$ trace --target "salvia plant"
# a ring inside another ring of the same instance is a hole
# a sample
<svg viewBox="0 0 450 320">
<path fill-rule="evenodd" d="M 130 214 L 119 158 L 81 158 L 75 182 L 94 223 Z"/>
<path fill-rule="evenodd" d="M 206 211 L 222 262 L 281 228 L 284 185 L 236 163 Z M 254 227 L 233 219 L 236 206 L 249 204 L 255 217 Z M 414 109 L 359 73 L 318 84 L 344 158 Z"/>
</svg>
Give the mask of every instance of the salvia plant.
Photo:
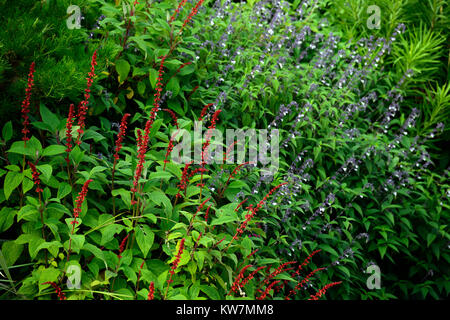
<svg viewBox="0 0 450 320">
<path fill-rule="evenodd" d="M 67 55 L 77 63 L 76 73 L 55 68 L 50 74 L 47 59 L 56 59 L 62 52 L 48 52 L 48 43 L 39 48 L 33 39 L 23 58 L 18 84 L 8 89 L 7 100 L 13 96 L 17 120 L 2 121 L 0 178 L 3 182 L 0 192 L 0 294 L 3 299 L 86 299 L 105 300 L 248 299 L 253 300 L 447 298 L 449 293 L 450 235 L 448 231 L 450 189 L 448 159 L 443 146 L 448 138 L 449 85 L 440 73 L 446 72 L 442 51 L 445 35 L 439 36 L 434 30 L 444 30 L 447 1 L 430 2 L 432 12 L 415 28 L 404 12 L 419 5 L 413 1 L 402 1 L 401 9 L 394 1 L 374 1 L 391 14 L 390 21 L 381 20 L 382 29 L 364 30 L 365 15 L 353 14 L 354 23 L 344 26 L 342 14 L 368 8 L 360 1 L 349 1 L 338 10 L 330 7 L 330 1 L 308 0 L 231 1 L 227 0 L 159 1 L 77 1 L 83 20 L 81 29 L 60 31 L 59 37 L 76 34 L 66 45 Z M 228 129 L 251 130 L 267 129 L 272 134 L 258 140 L 259 155 L 278 144 L 278 167 L 269 174 L 257 160 L 237 157 L 238 151 L 254 148 L 251 135 L 243 134 L 230 141 L 219 141 L 217 134 Z M 0 83 L 13 60 L 10 51 L 3 51 L 4 41 L 10 47 L 13 40 L 2 36 L 0 44 Z M 177 145 L 187 131 L 193 158 L 182 162 L 176 160 Z M 73 88 L 49 88 L 49 77 L 69 77 Z M 373 265 L 381 271 L 381 284 L 371 285 L 369 271 Z M 36 11 L 61 7 L 48 1 Z M 66 12 L 56 23 L 58 29 L 69 19 Z M 200 138 L 194 133 L 200 122 L 204 130 Z M 70 48 L 84 52 L 72 58 Z M 423 53 L 434 52 L 426 60 Z M 47 41 L 48 34 L 38 35 Z"/>
</svg>

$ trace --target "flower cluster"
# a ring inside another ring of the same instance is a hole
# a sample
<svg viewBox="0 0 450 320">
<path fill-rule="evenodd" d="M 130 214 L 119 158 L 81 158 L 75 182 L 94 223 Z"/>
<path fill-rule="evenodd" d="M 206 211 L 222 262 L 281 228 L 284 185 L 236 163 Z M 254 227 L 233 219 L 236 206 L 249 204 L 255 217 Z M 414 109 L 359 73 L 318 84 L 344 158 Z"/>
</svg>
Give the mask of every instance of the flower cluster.
<svg viewBox="0 0 450 320">
<path fill-rule="evenodd" d="M 193 16 L 197 14 L 198 10 L 198 9 L 202 4 L 205 1 L 203 0 L 199 0 L 195 6 L 192 9 L 188 16 L 185 20 L 179 32 L 179 34 L 181 34 L 184 28 L 189 22 L 193 17 Z"/>
<path fill-rule="evenodd" d="M 88 179 L 84 184 L 81 191 L 80 191 L 78 196 L 76 200 L 76 205 L 73 212 L 74 220 L 70 222 L 72 223 L 70 224 L 75 224 L 80 222 L 76 221 L 77 217 L 78 219 L 80 212 L 81 214 L 81 208 L 82 204 L 84 201 L 87 194 L 89 184 L 93 181 L 92 179 Z"/>
<path fill-rule="evenodd" d="M 129 234 L 127 234 L 123 239 L 120 244 L 119 247 L 119 251 L 118 255 L 117 255 L 120 260 L 122 256 L 121 255 L 125 249 L 126 244 L 129 236 Z"/>
<path fill-rule="evenodd" d="M 29 139 L 30 138 L 26 135 L 30 132 L 28 128 L 29 121 L 29 117 L 28 114 L 30 110 L 29 107 L 30 105 L 31 93 L 34 83 L 35 62 L 32 62 L 30 66 L 28 77 L 25 99 L 23 100 L 21 108 L 22 108 L 23 128 L 22 130 L 23 136 L 22 140 L 26 143 Z"/>
<path fill-rule="evenodd" d="M 40 173 L 38 173 L 36 168 L 34 164 L 32 162 L 28 161 L 28 164 L 31 169 L 32 173 L 32 177 L 35 185 L 37 186 L 35 191 L 39 193 L 43 191 L 41 187 L 40 186 L 40 179 L 39 177 Z"/>
<path fill-rule="evenodd" d="M 170 19 L 169 22 L 170 23 L 174 21 L 176 17 L 179 13 L 182 8 L 187 1 L 188 0 L 181 0 L 178 6 L 173 14 Z"/>
<path fill-rule="evenodd" d="M 54 282 L 48 281 L 50 282 L 46 282 L 42 283 L 42 285 L 46 285 L 49 284 L 54 288 L 57 295 L 60 301 L 61 300 L 66 300 L 65 294 L 64 294 L 59 286 Z"/>
<path fill-rule="evenodd" d="M 154 282 L 152 281 L 149 286 L 149 291 L 147 300 L 153 300 L 154 298 Z"/>
<path fill-rule="evenodd" d="M 128 114 L 130 113 L 125 113 L 121 121 L 120 127 L 116 142 L 116 145 L 114 157 L 117 161 L 119 158 L 118 152 L 122 149 L 122 143 L 124 136 L 126 132 L 127 126 L 127 118 L 132 115 Z"/>
<path fill-rule="evenodd" d="M 265 290 L 261 295 L 262 296 L 256 297 L 257 300 L 261 300 L 265 299 L 268 294 L 277 283 L 281 282 L 281 280 L 277 280 L 273 282 L 268 286 L 267 286 Z"/>
<path fill-rule="evenodd" d="M 69 108 L 69 112 L 66 124 L 66 150 L 67 154 L 66 158 L 66 162 L 69 163 L 69 153 L 71 152 L 72 148 L 72 134 L 73 118 L 75 117 L 74 110 L 74 106 L 72 103 Z"/>
<path fill-rule="evenodd" d="M 251 267 L 252 267 L 252 265 L 248 265 L 244 267 L 243 267 L 236 278 L 232 285 L 229 293 L 227 294 L 230 295 L 231 295 L 232 292 L 237 292 L 237 291 L 241 286 L 240 284 L 242 279 L 244 278 L 244 274 L 247 269 Z"/>
<path fill-rule="evenodd" d="M 83 134 L 85 126 L 85 121 L 87 113 L 87 108 L 89 101 L 92 83 L 95 76 L 95 67 L 97 64 L 97 51 L 94 51 L 91 61 L 91 68 L 87 78 L 87 88 L 85 89 L 84 100 L 79 104 L 78 109 L 78 121 L 79 129 L 77 130 L 78 136 L 76 142 L 79 146 L 81 143 L 81 135 Z"/>
<path fill-rule="evenodd" d="M 321 296 L 325 294 L 328 289 L 334 286 L 343 283 L 340 281 L 338 282 L 336 282 L 330 283 L 326 285 L 318 291 L 315 295 L 311 295 L 310 299 L 308 300 L 318 300 Z"/>
<path fill-rule="evenodd" d="M 172 281 L 172 276 L 174 275 L 179 263 L 181 259 L 181 256 L 183 252 L 184 248 L 185 238 L 183 238 L 180 242 L 179 250 L 178 251 L 174 261 L 173 260 L 172 265 L 169 271 L 170 275 L 171 275 L 169 280 L 167 282 L 170 284 L 173 280 Z"/>
<path fill-rule="evenodd" d="M 180 198 L 181 196 L 181 192 L 185 190 L 186 190 L 189 180 L 188 170 L 190 166 L 193 162 L 192 161 L 190 162 L 185 164 L 184 170 L 183 170 L 180 182 L 177 186 L 178 188 L 178 192 L 176 196 L 176 198 Z"/>
</svg>

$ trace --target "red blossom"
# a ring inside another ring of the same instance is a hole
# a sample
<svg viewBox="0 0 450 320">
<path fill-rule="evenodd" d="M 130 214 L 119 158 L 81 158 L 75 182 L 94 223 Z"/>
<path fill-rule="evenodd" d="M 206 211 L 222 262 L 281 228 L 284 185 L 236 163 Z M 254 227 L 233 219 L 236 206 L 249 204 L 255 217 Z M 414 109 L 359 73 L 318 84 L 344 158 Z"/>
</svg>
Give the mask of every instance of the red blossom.
<svg viewBox="0 0 450 320">
<path fill-rule="evenodd" d="M 204 166 L 206 162 L 205 161 L 204 156 L 210 144 L 210 142 L 212 135 L 213 130 L 216 128 L 216 124 L 219 115 L 221 111 L 219 108 L 219 110 L 215 111 L 211 120 L 211 123 L 209 127 L 208 126 L 208 130 L 205 135 L 205 142 L 204 142 L 201 154 L 202 167 Z"/>
<path fill-rule="evenodd" d="M 29 107 L 30 105 L 31 93 L 34 83 L 35 62 L 32 62 L 30 66 L 29 72 L 28 76 L 27 87 L 25 90 L 25 97 L 23 101 L 21 106 L 21 110 L 23 121 L 23 128 L 22 130 L 23 136 L 22 140 L 26 143 L 29 139 L 30 138 L 26 135 L 30 132 L 28 128 L 29 122 L 30 124 L 28 114 L 30 110 Z"/>
<path fill-rule="evenodd" d="M 198 8 L 201 6 L 204 1 L 205 0 L 199 0 L 195 6 L 192 9 L 188 16 L 185 20 L 179 32 L 179 34 L 181 34 L 184 28 L 193 17 L 198 12 Z"/>
<path fill-rule="evenodd" d="M 289 296 L 293 295 L 306 284 L 313 275 L 318 272 L 325 269 L 326 268 L 317 268 L 311 272 L 299 282 L 298 283 L 288 294 L 285 298 L 287 301 L 289 298 Z"/>
<path fill-rule="evenodd" d="M 119 258 L 119 260 L 122 256 L 121 255 L 125 249 L 126 243 L 129 236 L 129 234 L 127 234 L 123 239 L 120 244 L 119 249 L 119 254 L 117 255 Z"/>
<path fill-rule="evenodd" d="M 162 110 L 168 112 L 173 120 L 173 122 L 177 129 L 179 129 L 178 120 L 176 115 L 172 110 L 168 109 L 164 109 Z"/>
<path fill-rule="evenodd" d="M 181 0 L 181 1 L 176 9 L 174 13 L 171 17 L 169 21 L 169 23 L 173 22 L 181 9 L 183 7 L 187 0 Z"/>
<path fill-rule="evenodd" d="M 82 204 L 84 201 L 87 194 L 89 184 L 94 180 L 90 179 L 84 183 L 84 184 L 81 191 L 80 191 L 78 196 L 76 200 L 76 205 L 73 212 L 74 220 L 70 222 L 72 223 L 70 224 L 75 224 L 79 222 L 76 220 L 81 212 L 81 208 Z"/>
<path fill-rule="evenodd" d="M 66 124 L 66 150 L 67 154 L 66 158 L 66 162 L 69 163 L 69 154 L 72 149 L 72 133 L 73 119 L 75 115 L 74 112 L 74 104 L 71 104 L 69 108 L 69 112 Z"/>
<path fill-rule="evenodd" d="M 322 250 L 320 249 L 313 251 L 303 262 L 303 263 L 299 265 L 297 271 L 293 273 L 292 272 L 292 277 L 294 277 L 300 275 L 300 273 L 303 267 L 309 264 L 311 258 L 316 254 Z"/>
<path fill-rule="evenodd" d="M 149 292 L 147 300 L 153 300 L 154 298 L 154 282 L 152 281 L 149 286 Z"/>
<path fill-rule="evenodd" d="M 127 127 L 127 118 L 131 116 L 129 113 L 125 113 L 121 121 L 121 122 L 118 135 L 117 137 L 114 157 L 117 161 L 119 158 L 118 152 L 122 149 L 122 145 L 123 139 L 125 135 Z"/>
<path fill-rule="evenodd" d="M 267 267 L 265 266 L 261 266 L 263 267 L 258 267 L 257 269 L 250 273 L 250 275 L 245 278 L 239 283 L 239 287 L 243 287 L 252 279 L 253 279 L 256 274 L 261 270 L 265 269 Z"/>
<path fill-rule="evenodd" d="M 270 280 L 271 279 L 280 274 L 283 272 L 287 271 L 287 269 L 285 269 L 285 267 L 291 264 L 293 264 L 297 262 L 295 261 L 290 261 L 292 262 L 287 262 L 282 264 L 274 271 L 268 275 L 264 281 L 265 284 L 268 284 Z"/>
<path fill-rule="evenodd" d="M 328 289 L 336 285 L 338 285 L 342 283 L 341 281 L 337 282 L 330 283 L 326 285 L 318 291 L 315 295 L 311 295 L 309 300 L 318 300 L 321 296 L 325 294 Z"/>
<path fill-rule="evenodd" d="M 93 54 L 91 61 L 91 69 L 86 79 L 87 81 L 87 88 L 85 89 L 84 100 L 79 104 L 78 115 L 78 121 L 79 129 L 77 130 L 78 136 L 76 142 L 79 146 L 81 143 L 81 135 L 83 134 L 85 126 L 85 121 L 87 113 L 88 105 L 90 96 L 91 88 L 93 81 L 94 76 L 95 78 L 95 67 L 97 64 L 97 50 Z"/>
<path fill-rule="evenodd" d="M 198 117 L 198 121 L 202 121 L 204 116 L 205 116 L 209 107 L 213 105 L 213 103 L 208 103 L 210 104 L 205 105 L 202 110 L 199 119 Z"/>
<path fill-rule="evenodd" d="M 208 207 L 205 213 L 205 222 L 207 223 L 208 222 L 209 212 L 212 205 L 208 206 Z"/>
<path fill-rule="evenodd" d="M 166 56 L 161 56 L 162 60 L 161 60 L 158 78 L 157 77 L 158 82 L 156 87 L 156 91 L 154 101 L 154 107 L 152 108 L 150 116 L 146 123 L 143 136 L 138 141 L 138 163 L 136 167 L 134 177 L 133 186 L 131 190 L 134 195 L 137 190 L 138 183 L 142 173 L 143 167 L 145 160 L 145 155 L 147 151 L 150 131 L 155 120 L 159 107 L 160 97 L 162 89 L 162 82 L 163 68 Z"/>
<path fill-rule="evenodd" d="M 185 165 L 180 182 L 177 186 L 178 188 L 178 192 L 176 196 L 176 198 L 180 198 L 181 196 L 181 192 L 185 190 L 187 187 L 187 185 L 189 182 L 188 170 L 189 166 L 194 162 L 192 161 L 186 164 Z"/>
<path fill-rule="evenodd" d="M 282 280 L 278 280 L 273 282 L 265 289 L 265 290 L 262 294 L 261 296 L 255 298 L 258 300 L 262 300 L 265 299 L 268 294 L 273 287 Z"/>
<path fill-rule="evenodd" d="M 199 87 L 198 85 L 194 87 L 192 91 L 191 89 L 191 92 L 187 95 L 186 100 L 189 100 L 192 95 L 193 94 L 194 94 Z"/>
<path fill-rule="evenodd" d="M 180 242 L 179 250 L 178 251 L 174 261 L 172 263 L 171 270 L 170 268 L 169 272 L 171 275 L 169 280 L 168 281 L 169 285 L 172 281 L 171 279 L 174 274 L 176 269 L 177 269 L 179 263 L 184 249 L 185 238 L 183 238 Z"/>
<path fill-rule="evenodd" d="M 54 288 L 57 295 L 60 301 L 61 300 L 66 300 L 65 294 L 63 293 L 61 289 L 55 282 L 49 282 L 51 281 L 42 283 L 40 284 L 43 285 L 49 284 Z"/>
<path fill-rule="evenodd" d="M 237 290 L 241 287 L 240 284 L 241 280 L 244 278 L 244 274 L 247 269 L 251 267 L 252 267 L 252 265 L 248 265 L 244 267 L 243 267 L 236 278 L 232 285 L 229 293 L 227 294 L 230 295 L 231 295 L 232 292 L 237 292 Z"/>
<path fill-rule="evenodd" d="M 37 170 L 35 166 L 32 162 L 28 161 L 28 164 L 31 169 L 32 173 L 32 177 L 35 185 L 37 186 L 35 191 L 39 193 L 43 191 L 41 187 L 40 186 L 40 180 L 39 176 L 40 174 Z"/>
</svg>

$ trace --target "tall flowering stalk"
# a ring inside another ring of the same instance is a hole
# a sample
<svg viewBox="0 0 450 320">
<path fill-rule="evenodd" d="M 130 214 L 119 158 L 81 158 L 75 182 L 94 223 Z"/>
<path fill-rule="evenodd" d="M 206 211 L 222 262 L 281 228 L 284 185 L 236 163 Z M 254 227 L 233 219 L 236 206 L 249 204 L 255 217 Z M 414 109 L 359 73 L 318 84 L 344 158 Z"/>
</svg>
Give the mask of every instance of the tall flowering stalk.
<svg viewBox="0 0 450 320">
<path fill-rule="evenodd" d="M 253 218 L 269 197 L 279 188 L 288 183 L 282 183 L 271 189 L 267 195 L 260 201 L 259 202 L 256 207 L 250 206 L 248 207 L 249 209 L 247 214 L 246 214 L 244 222 L 243 221 L 238 229 L 237 229 L 235 234 L 225 250 L 226 252 L 234 240 L 236 240 L 245 230 L 248 224 Z"/>
<path fill-rule="evenodd" d="M 306 284 L 313 275 L 318 272 L 325 269 L 326 268 L 317 268 L 311 272 L 294 287 L 294 289 L 290 290 L 288 294 L 285 298 L 285 300 L 289 300 L 291 295 L 293 295 Z"/>
<path fill-rule="evenodd" d="M 194 221 L 195 218 L 198 213 L 202 210 L 204 206 L 211 198 L 208 198 L 205 200 L 198 206 L 196 211 L 191 219 L 189 226 L 187 230 L 187 234 L 188 236 L 192 228 Z"/>
<path fill-rule="evenodd" d="M 302 269 L 304 267 L 309 264 L 310 261 L 314 255 L 321 251 L 321 249 L 320 249 L 313 251 L 303 262 L 303 263 L 298 266 L 297 271 L 295 271 L 292 275 L 292 277 L 297 276 L 299 276 Z"/>
<path fill-rule="evenodd" d="M 34 83 L 35 62 L 32 62 L 30 66 L 27 83 L 27 87 L 25 90 L 25 97 L 23 101 L 21 106 L 21 110 L 23 121 L 23 127 L 22 131 L 23 135 L 22 139 L 24 142 L 25 147 L 26 145 L 26 141 L 30 140 L 28 139 L 30 138 L 26 135 L 30 132 L 28 128 L 29 123 L 29 118 L 28 114 L 30 110 L 29 107 L 30 105 L 31 93 Z"/>
<path fill-rule="evenodd" d="M 88 179 L 84 184 L 81 191 L 79 193 L 77 197 L 75 207 L 73 211 L 73 213 L 74 219 L 70 222 L 72 225 L 72 229 L 69 241 L 67 260 L 68 262 L 70 257 L 71 251 L 72 235 L 74 234 L 75 226 L 75 225 L 79 223 L 77 220 L 78 217 L 81 212 L 81 207 L 86 197 L 88 191 L 88 187 L 91 182 L 93 181 L 92 179 Z"/>
<path fill-rule="evenodd" d="M 325 294 L 328 289 L 336 285 L 338 285 L 342 283 L 341 281 L 337 282 L 330 283 L 326 285 L 318 291 L 315 295 L 311 295 L 309 300 L 318 300 L 321 296 Z"/>
<path fill-rule="evenodd" d="M 39 195 L 39 197 L 42 191 L 43 191 L 41 187 L 40 188 L 41 183 L 40 178 L 39 179 L 40 174 L 37 170 L 35 165 L 31 162 L 29 161 L 27 162 L 31 170 L 32 174 L 33 181 L 36 186 L 36 191 Z"/>
<path fill-rule="evenodd" d="M 209 107 L 213 105 L 215 103 L 210 103 L 206 105 L 205 105 L 202 109 L 201 113 L 198 119 L 198 121 L 203 121 L 203 119 L 207 113 Z"/>
<path fill-rule="evenodd" d="M 228 295 L 232 295 L 230 294 L 237 292 L 237 290 L 241 287 L 240 284 L 242 279 L 244 279 L 244 274 L 247 269 L 253 266 L 251 265 L 245 265 L 247 266 L 243 267 L 235 279 L 228 294 Z"/>
<path fill-rule="evenodd" d="M 277 281 L 272 282 L 259 297 L 256 297 L 257 300 L 261 300 L 265 299 L 268 294 L 277 283 L 281 282 L 281 280 L 277 280 Z"/>
<path fill-rule="evenodd" d="M 155 120 L 158 111 L 162 88 L 162 77 L 164 72 L 163 69 L 166 56 L 162 56 L 162 59 L 160 65 L 157 85 L 156 90 L 154 101 L 154 107 L 152 108 L 150 116 L 146 123 L 145 129 L 140 142 L 138 145 L 138 163 L 136 168 L 134 177 L 133 186 L 131 190 L 133 194 L 132 195 L 132 204 L 136 203 L 135 197 L 135 193 L 137 192 L 138 183 L 142 173 L 143 167 L 145 160 L 145 155 L 147 151 L 148 146 L 149 136 L 150 130 Z"/>
<path fill-rule="evenodd" d="M 207 151 L 210 144 L 211 139 L 213 131 L 216 127 L 216 122 L 217 124 L 218 117 L 221 111 L 222 110 L 218 109 L 214 113 L 212 117 L 210 125 L 208 128 L 208 130 L 205 135 L 205 141 L 202 148 L 201 155 L 201 167 L 204 168 L 206 163 L 205 158 L 205 154 Z M 200 187 L 199 199 L 201 200 L 203 184 L 203 172 L 201 172 L 200 185 L 199 183 Z"/>
<path fill-rule="evenodd" d="M 91 61 L 91 68 L 87 78 L 86 77 L 87 83 L 87 87 L 84 94 L 84 100 L 79 104 L 78 115 L 78 121 L 79 129 L 77 130 L 78 136 L 76 142 L 79 146 L 81 143 L 81 137 L 84 132 L 85 126 L 85 121 L 87 113 L 92 83 L 95 76 L 95 67 L 97 64 L 97 51 L 94 51 Z"/>
<path fill-rule="evenodd" d="M 115 171 L 117 163 L 119 159 L 119 153 L 122 148 L 122 145 L 123 139 L 126 133 L 127 125 L 127 118 L 131 116 L 129 113 L 125 113 L 123 117 L 122 118 L 121 123 L 119 128 L 119 132 L 116 141 L 115 145 L 116 144 L 114 157 L 114 161 L 112 170 L 111 187 L 111 191 L 115 190 L 114 189 L 114 185 Z M 113 210 L 113 215 L 115 215 L 115 198 L 113 194 L 112 198 Z"/>
<path fill-rule="evenodd" d="M 182 176 L 181 177 L 180 182 L 177 186 L 178 188 L 178 192 L 176 196 L 176 200 L 177 199 L 181 197 L 181 192 L 185 191 L 189 182 L 189 179 L 188 170 L 193 161 L 188 162 L 190 163 L 186 163 L 184 168 L 182 172 Z"/>
<path fill-rule="evenodd" d="M 75 104 L 70 104 L 68 117 L 66 123 L 66 152 L 67 154 L 65 159 L 68 165 L 69 165 L 69 154 L 72 150 L 73 145 L 72 144 L 72 134 L 73 120 L 75 116 L 74 105 Z"/>
<path fill-rule="evenodd" d="M 180 35 L 185 27 L 197 13 L 198 12 L 198 8 L 201 6 L 204 1 L 205 0 L 199 0 L 195 6 L 192 9 L 188 16 L 185 20 L 179 32 Z"/>
<path fill-rule="evenodd" d="M 169 21 L 169 23 L 172 23 L 175 19 L 177 15 L 178 15 L 180 11 L 187 1 L 188 0 L 181 0 L 178 6 L 175 10 L 175 11 L 171 17 Z"/>
<path fill-rule="evenodd" d="M 167 281 L 168 285 L 165 292 L 164 299 L 166 299 L 166 298 L 170 284 L 173 282 L 172 278 L 175 273 L 176 270 L 181 259 L 181 256 L 183 252 L 184 248 L 185 238 L 183 238 L 180 242 L 179 248 L 176 256 L 175 259 L 172 263 L 172 265 L 169 271 L 170 275 L 169 281 L 168 279 Z"/>
</svg>

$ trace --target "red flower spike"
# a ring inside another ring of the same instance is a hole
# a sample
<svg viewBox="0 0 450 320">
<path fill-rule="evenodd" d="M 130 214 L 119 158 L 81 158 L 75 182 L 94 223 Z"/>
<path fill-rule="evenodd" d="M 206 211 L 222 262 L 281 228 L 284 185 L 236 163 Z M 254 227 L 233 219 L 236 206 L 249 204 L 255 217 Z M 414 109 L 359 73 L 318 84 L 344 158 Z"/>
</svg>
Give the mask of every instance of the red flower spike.
<svg viewBox="0 0 450 320">
<path fill-rule="evenodd" d="M 40 186 L 40 180 L 39 176 L 40 174 L 37 170 L 34 164 L 29 161 L 27 162 L 30 168 L 31 168 L 33 181 L 36 186 L 37 186 L 36 191 L 37 192 L 39 193 L 43 191 L 41 187 Z"/>
<path fill-rule="evenodd" d="M 311 295 L 309 300 L 318 300 L 321 296 L 325 294 L 328 289 L 336 285 L 338 285 L 342 283 L 341 281 L 337 282 L 330 283 L 326 285 L 318 291 L 315 295 Z"/>
<path fill-rule="evenodd" d="M 179 263 L 184 249 L 185 238 L 183 238 L 180 242 L 180 246 L 177 254 L 175 259 L 172 263 L 171 270 L 170 268 L 169 272 L 171 275 L 170 280 L 169 278 L 168 283 L 171 283 L 172 281 L 171 279 L 174 274 L 176 269 L 177 269 Z"/>
<path fill-rule="evenodd" d="M 262 294 L 261 296 L 255 298 L 258 300 L 262 300 L 265 299 L 268 294 L 273 287 L 278 283 L 281 281 L 279 280 L 272 282 L 265 290 Z"/>
<path fill-rule="evenodd" d="M 183 7 L 187 0 L 182 0 L 179 4 L 174 13 L 171 17 L 169 21 L 169 23 L 173 22 L 181 9 Z"/>
<path fill-rule="evenodd" d="M 119 158 L 118 152 L 122 149 L 122 145 L 123 139 L 125 135 L 127 127 L 127 118 L 131 116 L 129 113 L 125 113 L 121 121 L 120 127 L 119 128 L 119 132 L 117 137 L 115 151 L 114 157 L 117 161 Z"/>
<path fill-rule="evenodd" d="M 233 283 L 229 293 L 227 294 L 230 295 L 231 295 L 232 292 L 236 292 L 240 287 L 240 285 L 239 285 L 244 276 L 245 271 L 249 268 L 253 266 L 252 265 L 248 265 L 244 267 L 241 270 Z"/>
<path fill-rule="evenodd" d="M 325 269 L 326 268 L 317 268 L 311 272 L 301 281 L 293 288 L 285 298 L 285 299 L 289 298 L 289 296 L 293 295 L 306 284 L 313 275 L 318 272 Z"/>
<path fill-rule="evenodd" d="M 193 8 L 188 16 L 185 20 L 179 32 L 179 34 L 181 34 L 184 28 L 193 17 L 198 12 L 198 8 L 201 6 L 204 1 L 205 0 L 199 0 L 197 4 Z"/>
<path fill-rule="evenodd" d="M 299 264 L 297 271 L 292 274 L 292 277 L 300 275 L 300 273 L 303 267 L 309 264 L 311 258 L 316 254 L 322 250 L 320 249 L 313 251 L 303 262 L 300 266 Z"/>
<path fill-rule="evenodd" d="M 22 140 L 26 143 L 29 139 L 30 138 L 26 135 L 30 132 L 28 128 L 29 122 L 30 124 L 28 114 L 30 110 L 29 107 L 30 105 L 31 93 L 34 83 L 35 62 L 32 62 L 30 66 L 27 83 L 27 87 L 25 90 L 25 97 L 23 101 L 21 106 L 21 110 L 23 121 L 23 128 L 22 130 L 23 136 Z"/>
<path fill-rule="evenodd" d="M 149 292 L 147 300 L 153 300 L 154 298 L 154 282 L 152 281 L 149 286 Z"/>
<path fill-rule="evenodd" d="M 199 119 L 198 117 L 198 121 L 203 121 L 203 118 L 206 114 L 209 107 L 213 105 L 213 103 L 208 103 L 210 104 L 205 105 L 202 110 Z"/>
<path fill-rule="evenodd" d="M 168 109 L 164 109 L 162 110 L 168 112 L 173 120 L 173 122 L 177 129 L 179 129 L 178 120 L 176 115 L 172 110 Z"/>
<path fill-rule="evenodd" d="M 94 180 L 90 179 L 89 178 L 84 184 L 76 200 L 76 205 L 73 212 L 74 220 L 70 222 L 73 224 L 79 223 L 76 220 L 81 212 L 81 208 L 82 204 L 84 201 L 87 194 L 89 184 Z"/>
<path fill-rule="evenodd" d="M 42 283 L 40 284 L 44 285 L 49 284 L 54 288 L 57 295 L 60 301 L 61 300 L 66 300 L 65 294 L 63 293 L 61 289 L 55 282 L 49 282 L 51 281 Z"/>
<path fill-rule="evenodd" d="M 77 130 L 78 136 L 76 142 L 79 146 L 81 143 L 81 136 L 84 132 L 86 115 L 87 115 L 88 106 L 90 95 L 91 90 L 90 89 L 92 85 L 95 74 L 95 67 L 97 64 L 97 51 L 94 51 L 91 61 L 91 69 L 86 79 L 87 81 L 87 88 L 85 89 L 84 100 L 80 102 L 78 112 L 78 121 L 79 129 Z"/>
<path fill-rule="evenodd" d="M 212 205 L 208 206 L 208 207 L 205 214 L 205 222 L 207 223 L 208 222 L 209 212 L 210 209 Z"/>
<path fill-rule="evenodd" d="M 72 148 L 72 134 L 73 118 L 75 117 L 74 110 L 74 104 L 71 104 L 69 108 L 69 112 L 66 124 L 66 150 L 67 154 L 66 159 L 67 164 L 69 161 L 69 153 L 71 152 Z"/>
<path fill-rule="evenodd" d="M 182 173 L 182 176 L 180 182 L 177 187 L 178 187 L 178 192 L 176 196 L 176 198 L 180 198 L 181 196 L 181 192 L 184 191 L 187 187 L 188 182 L 189 184 L 189 177 L 187 172 L 189 167 L 193 162 L 193 160 L 185 165 L 185 167 Z"/>
<path fill-rule="evenodd" d="M 261 270 L 265 269 L 267 267 L 265 266 L 261 266 L 263 267 L 259 267 L 248 276 L 239 283 L 239 287 L 243 287 L 252 279 L 253 279 L 256 274 Z"/>
<path fill-rule="evenodd" d="M 265 284 L 268 284 L 270 280 L 271 279 L 280 274 L 283 272 L 287 271 L 287 269 L 285 269 L 285 267 L 291 264 L 293 264 L 297 262 L 295 261 L 290 261 L 292 262 L 287 262 L 280 265 L 277 269 L 267 276 L 265 280 L 264 281 Z"/>
<path fill-rule="evenodd" d="M 117 255 L 119 258 L 119 260 L 122 256 L 121 255 L 125 249 L 127 238 L 128 240 L 129 234 L 127 234 L 123 239 L 120 244 L 119 249 L 119 254 Z M 142 268 L 144 262 L 143 261 L 141 268 Z"/>
</svg>

